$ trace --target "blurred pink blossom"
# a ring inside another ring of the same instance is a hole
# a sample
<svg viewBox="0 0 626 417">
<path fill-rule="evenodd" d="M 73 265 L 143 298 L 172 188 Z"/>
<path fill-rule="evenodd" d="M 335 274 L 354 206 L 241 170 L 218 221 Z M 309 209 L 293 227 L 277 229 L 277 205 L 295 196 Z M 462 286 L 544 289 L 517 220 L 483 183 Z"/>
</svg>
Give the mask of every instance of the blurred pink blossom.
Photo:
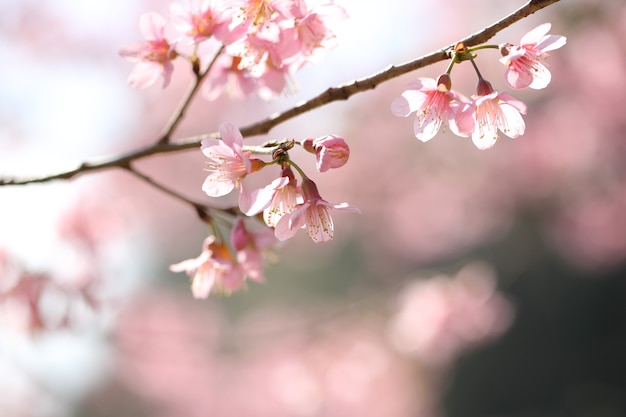
<svg viewBox="0 0 626 417">
<path fill-rule="evenodd" d="M 307 10 L 305 2 L 300 0 L 291 2 L 282 2 L 289 5 L 294 19 L 283 25 L 282 37 L 286 40 L 286 47 L 281 50 L 282 59 L 292 70 L 296 70 L 308 61 L 315 61 L 322 50 L 333 47 L 335 42 L 334 26 L 347 18 L 347 13 L 342 7 L 332 2 L 320 5 L 311 10 Z"/>
<path fill-rule="evenodd" d="M 183 6 L 178 3 L 172 3 L 170 6 L 170 20 L 173 26 L 187 36 L 191 37 L 195 43 L 201 42 L 213 37 L 224 45 L 228 45 L 242 38 L 246 34 L 245 27 L 231 24 L 235 11 L 222 0 L 190 0 L 191 11 L 187 11 Z"/>
<path fill-rule="evenodd" d="M 193 296 L 197 298 L 207 298 L 211 292 L 229 294 L 242 288 L 245 284 L 246 277 L 259 281 L 263 281 L 262 268 L 257 257 L 244 255 L 244 263 L 240 264 L 229 247 L 224 243 L 217 241 L 216 236 L 210 235 L 204 240 L 201 254 L 196 258 L 188 259 L 170 266 L 170 270 L 174 272 L 186 272 L 192 279 L 191 287 Z"/>
<path fill-rule="evenodd" d="M 120 49 L 119 54 L 126 59 L 136 64 L 129 77 L 128 81 L 132 87 L 141 89 L 146 88 L 153 84 L 157 80 L 159 76 L 163 76 L 163 88 L 167 87 L 170 83 L 173 67 L 171 61 L 177 57 L 175 49 L 175 43 L 170 43 L 164 36 L 165 19 L 159 14 L 155 12 L 149 12 L 143 14 L 140 19 L 140 28 L 145 40 L 134 44 L 124 46 Z"/>
<path fill-rule="evenodd" d="M 446 365 L 465 350 L 502 334 L 510 325 L 512 318 L 512 309 L 509 303 L 497 292 L 495 279 L 490 269 L 483 264 L 471 264 L 462 269 L 454 278 L 440 276 L 415 282 L 407 287 L 401 295 L 399 310 L 391 320 L 388 327 L 390 341 L 400 351 L 414 355 L 426 363 L 437 365 Z"/>
<path fill-rule="evenodd" d="M 551 73 L 544 63 L 548 56 L 547 52 L 557 49 L 565 45 L 566 39 L 564 36 L 547 34 L 551 27 L 551 23 L 544 23 L 524 35 L 520 41 L 520 45 L 503 44 L 499 47 L 504 57 L 499 60 L 508 67 L 505 72 L 505 80 L 510 87 L 516 89 L 520 89 L 528 87 L 534 89 L 543 89 L 551 82 Z"/>
<path fill-rule="evenodd" d="M 210 101 L 217 99 L 224 91 L 233 99 L 244 99 L 250 97 L 256 90 L 256 83 L 246 68 L 241 67 L 241 57 L 223 53 L 219 56 L 210 70 L 207 79 L 202 88 L 203 96 Z"/>
<path fill-rule="evenodd" d="M 121 381 L 130 391 L 138 394 L 158 410 L 156 415 L 161 417 L 213 415 L 223 417 L 255 416 L 260 417 L 336 417 L 353 415 L 363 417 L 404 417 L 412 415 L 433 416 L 435 394 L 428 386 L 427 376 L 390 350 L 382 337 L 380 323 L 357 316 L 339 318 L 313 332 L 306 324 L 309 316 L 302 317 L 302 308 L 297 310 L 256 312 L 237 322 L 221 323 L 220 317 L 183 300 L 143 295 L 124 311 L 115 333 L 118 350 L 117 374 Z M 273 334 L 270 329 L 289 329 Z M 224 349 L 225 344 L 235 349 Z"/>
</svg>

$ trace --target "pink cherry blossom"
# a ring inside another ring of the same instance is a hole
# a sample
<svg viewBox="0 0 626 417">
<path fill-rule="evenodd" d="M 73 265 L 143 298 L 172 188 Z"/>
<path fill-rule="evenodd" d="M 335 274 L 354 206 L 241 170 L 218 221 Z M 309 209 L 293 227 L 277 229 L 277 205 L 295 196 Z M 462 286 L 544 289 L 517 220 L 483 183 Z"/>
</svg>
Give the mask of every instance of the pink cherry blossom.
<svg viewBox="0 0 626 417">
<path fill-rule="evenodd" d="M 308 138 L 303 141 L 302 146 L 308 151 L 316 154 L 317 162 L 317 168 L 320 172 L 324 172 L 331 168 L 333 169 L 341 167 L 348 161 L 350 152 L 348 144 L 342 137 L 335 135 L 326 135 L 315 139 L 311 138 Z"/>
<path fill-rule="evenodd" d="M 277 36 L 279 30 L 275 20 L 276 17 L 282 17 L 276 7 L 276 3 L 285 3 L 285 0 L 236 0 L 231 2 L 240 12 L 238 17 L 242 25 L 247 27 L 248 33 L 255 33 L 262 31 L 271 32 L 273 36 Z M 287 9 L 282 7 L 280 11 L 284 11 Z"/>
<path fill-rule="evenodd" d="M 241 180 L 254 169 L 253 163 L 263 163 L 259 159 L 249 159 L 250 152 L 242 152 L 243 146 L 243 137 L 235 125 L 228 123 L 223 123 L 220 127 L 220 132 L 221 140 L 215 139 L 203 139 L 201 146 L 202 152 L 210 160 L 206 169 L 209 173 L 202 187 L 203 191 L 210 197 L 215 197 L 224 196 L 240 185 Z"/>
<path fill-rule="evenodd" d="M 472 97 L 472 103 L 465 106 L 461 111 L 457 112 L 456 122 L 460 130 L 471 132 L 473 142 L 477 148 L 483 150 L 493 147 L 499 137 L 498 130 L 502 131 L 507 137 L 515 138 L 523 134 L 525 130 L 525 124 L 521 115 L 526 113 L 526 105 L 508 94 L 495 92 L 488 81 L 480 79 L 477 88 L 477 95 Z"/>
<path fill-rule="evenodd" d="M 276 39 L 266 37 L 259 33 L 249 34 L 243 41 L 230 45 L 226 50 L 226 54 L 236 57 L 237 67 L 232 69 L 236 72 L 240 72 L 242 76 L 247 77 L 252 79 L 254 83 L 254 88 L 261 98 L 268 100 L 273 98 L 280 94 L 289 87 L 290 67 L 284 63 L 280 53 L 281 44 L 278 35 Z"/>
<path fill-rule="evenodd" d="M 240 67 L 241 57 L 225 54 L 221 54 L 211 69 L 205 82 L 203 88 L 203 95 L 206 99 L 211 101 L 217 99 L 225 90 L 229 97 L 235 99 L 244 99 L 250 97 L 256 91 L 256 81 L 251 76 L 248 70 Z"/>
<path fill-rule="evenodd" d="M 272 198 L 269 204 L 263 211 L 263 218 L 267 226 L 272 227 L 276 227 L 277 223 L 284 215 L 293 211 L 297 205 L 303 202 L 302 196 L 296 182 L 295 177 L 293 175 L 286 177 L 290 180 L 282 187 L 277 189 Z"/>
<path fill-rule="evenodd" d="M 171 61 L 177 57 L 175 49 L 175 43 L 170 43 L 164 36 L 165 20 L 161 15 L 155 12 L 149 12 L 142 15 L 140 19 L 140 28 L 145 40 L 134 44 L 124 46 L 120 49 L 119 54 L 126 59 L 136 63 L 128 79 L 129 84 L 133 87 L 143 89 L 155 83 L 159 76 L 163 77 L 163 88 L 168 87 L 173 69 Z"/>
<path fill-rule="evenodd" d="M 303 178 L 302 191 L 304 202 L 300 204 L 290 213 L 283 215 L 276 225 L 275 232 L 276 237 L 281 241 L 293 237 L 300 227 L 306 226 L 308 235 L 316 243 L 320 243 L 327 242 L 333 239 L 334 233 L 334 226 L 333 221 L 330 215 L 329 209 L 333 209 L 351 212 L 361 212 L 358 208 L 351 206 L 346 203 L 336 204 L 332 204 L 322 199 L 314 182 L 308 178 Z"/>
<path fill-rule="evenodd" d="M 405 118 L 415 111 L 417 117 L 414 123 L 414 131 L 416 138 L 424 142 L 429 141 L 439 132 L 444 122 L 448 123 L 452 132 L 460 136 L 468 136 L 472 132 L 460 129 L 455 120 L 456 113 L 460 105 L 470 101 L 460 93 L 451 90 L 451 81 L 448 74 L 442 74 L 437 81 L 430 78 L 419 78 L 409 84 L 408 89 L 392 102 L 391 110 L 394 115 Z"/>
<path fill-rule="evenodd" d="M 547 34 L 551 27 L 551 23 L 546 23 L 537 27 L 524 35 L 520 41 L 520 45 L 504 44 L 499 47 L 504 57 L 499 60 L 507 66 L 505 74 L 505 80 L 510 87 L 516 89 L 520 89 L 528 87 L 534 89 L 543 89 L 551 82 L 551 74 L 544 62 L 548 56 L 547 52 L 557 49 L 565 45 L 567 39 L 563 36 Z"/>
<path fill-rule="evenodd" d="M 234 12 L 231 8 L 227 7 L 224 1 L 218 0 L 190 0 L 191 11 L 185 10 L 182 5 L 176 3 L 170 4 L 170 21 L 175 28 L 193 39 L 196 44 L 212 37 L 213 37 L 225 45 L 230 44 L 242 38 L 246 32 L 244 27 L 235 25 L 231 25 Z"/>
<path fill-rule="evenodd" d="M 215 236 L 211 235 L 204 240 L 202 253 L 196 258 L 189 259 L 170 266 L 170 270 L 174 272 L 186 272 L 192 279 L 191 287 L 194 298 L 206 298 L 212 292 L 224 293 L 228 294 L 243 287 L 246 273 L 246 271 L 234 260 L 229 248 L 223 243 L 218 242 Z"/>
<path fill-rule="evenodd" d="M 322 50 L 334 46 L 336 38 L 333 28 L 340 22 L 347 18 L 347 14 L 343 8 L 331 2 L 319 6 L 309 11 L 303 1 L 290 2 L 290 12 L 294 19 L 281 22 L 282 30 L 281 35 L 283 43 L 280 52 L 284 62 L 290 66 L 293 72 L 308 61 L 316 61 Z"/>
<path fill-rule="evenodd" d="M 302 198 L 293 173 L 288 165 L 279 177 L 263 188 L 249 192 L 243 186 L 239 201 L 239 207 L 242 212 L 250 217 L 263 211 L 263 217 L 267 226 L 274 228 L 282 216 L 293 211 L 298 204 L 302 202 Z"/>
<path fill-rule="evenodd" d="M 263 252 L 275 246 L 278 242 L 272 229 L 266 227 L 258 231 L 253 232 L 248 230 L 243 219 L 239 216 L 235 221 L 231 233 L 231 243 L 234 249 L 237 253 L 237 261 L 246 273 L 248 278 L 257 282 L 265 282 L 263 273 L 264 259 Z"/>
</svg>

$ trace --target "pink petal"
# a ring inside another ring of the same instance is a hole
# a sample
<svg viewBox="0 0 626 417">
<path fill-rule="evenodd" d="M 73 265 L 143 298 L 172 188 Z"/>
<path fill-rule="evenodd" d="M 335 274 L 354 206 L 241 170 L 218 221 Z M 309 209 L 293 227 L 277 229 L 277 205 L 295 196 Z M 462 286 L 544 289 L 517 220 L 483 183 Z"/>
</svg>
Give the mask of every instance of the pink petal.
<svg viewBox="0 0 626 417">
<path fill-rule="evenodd" d="M 540 42 L 545 35 L 547 34 L 551 27 L 551 23 L 544 23 L 533 29 L 524 35 L 521 39 L 520 43 L 522 46 L 527 45 L 534 45 Z"/>
<path fill-rule="evenodd" d="M 361 213 L 361 210 L 357 207 L 350 205 L 347 203 L 332 204 L 324 202 L 328 206 L 333 209 L 346 212 Z"/>
<path fill-rule="evenodd" d="M 275 230 L 275 234 L 276 238 L 282 241 L 286 240 L 294 236 L 297 232 L 305 223 L 305 219 L 304 215 L 306 210 L 310 204 L 308 202 L 297 207 L 292 213 L 288 213 L 282 216 L 276 225 Z"/>
<path fill-rule="evenodd" d="M 423 77 L 418 77 L 407 85 L 407 90 L 413 90 L 424 91 L 437 90 L 437 82 L 435 79 Z"/>
<path fill-rule="evenodd" d="M 531 83 L 529 85 L 530 88 L 535 89 L 542 89 L 548 86 L 551 80 L 551 74 L 547 67 L 540 63 L 536 63 L 534 68 L 535 68 L 534 76 Z"/>
<path fill-rule="evenodd" d="M 133 88 L 143 89 L 148 87 L 155 83 L 163 71 L 163 65 L 153 62 L 137 62 L 128 77 L 128 82 Z"/>
<path fill-rule="evenodd" d="M 525 128 L 525 123 L 522 117 L 517 108 L 511 106 L 507 104 L 502 104 L 500 107 L 503 113 L 504 117 L 506 121 L 506 126 L 500 126 L 500 130 L 506 135 L 511 138 L 515 138 L 524 134 Z"/>
<path fill-rule="evenodd" d="M 442 125 L 443 121 L 441 118 L 431 117 L 425 118 L 416 118 L 414 121 L 414 133 L 417 139 L 423 142 L 426 142 L 433 138 L 439 131 Z"/>
<path fill-rule="evenodd" d="M 189 32 L 192 28 L 192 24 L 189 13 L 181 4 L 177 3 L 171 3 L 169 11 L 169 18 L 170 22 L 174 27 L 177 30 L 183 33 Z"/>
<path fill-rule="evenodd" d="M 533 75 L 528 71 L 520 71 L 516 68 L 512 66 L 508 66 L 505 72 L 505 81 L 511 88 L 516 89 L 523 89 L 528 87 L 532 84 L 533 80 Z"/>
<path fill-rule="evenodd" d="M 454 123 L 451 121 L 449 121 L 450 126 L 454 133 L 460 136 L 470 136 L 475 129 L 476 122 L 474 116 L 476 109 L 474 105 L 467 104 L 462 109 L 458 110 L 454 119 Z"/>
<path fill-rule="evenodd" d="M 476 131 L 472 136 L 472 140 L 475 146 L 480 150 L 484 150 L 492 148 L 495 144 L 497 140 L 497 132 L 495 128 L 489 127 L 486 131 L 487 133 L 482 136 Z"/>
<path fill-rule="evenodd" d="M 192 280 L 192 285 L 191 287 L 194 298 L 207 298 L 211 291 L 215 282 L 216 271 L 211 269 L 210 265 L 208 268 L 203 271 L 197 271 Z"/>
<path fill-rule="evenodd" d="M 224 178 L 218 178 L 210 174 L 205 180 L 202 186 L 202 190 L 210 197 L 218 197 L 226 195 L 230 193 L 235 187 L 235 181 L 229 180 L 224 181 Z"/>
<path fill-rule="evenodd" d="M 536 49 L 546 52 L 554 50 L 560 48 L 566 44 L 566 37 L 558 35 L 549 35 L 538 44 L 536 45 Z"/>
<path fill-rule="evenodd" d="M 526 114 L 527 108 L 526 104 L 512 96 L 507 93 L 501 93 L 498 95 L 498 99 L 515 108 L 522 114 Z"/>
<path fill-rule="evenodd" d="M 392 102 L 391 107 L 392 114 L 396 116 L 402 117 L 406 117 L 412 113 L 419 110 L 422 106 L 427 97 L 427 95 L 423 93 L 416 90 L 408 90 L 403 92 L 401 96 L 397 98 Z"/>
<path fill-rule="evenodd" d="M 241 155 L 241 152 L 243 144 L 243 137 L 242 135 L 236 126 L 230 123 L 222 123 L 219 129 L 221 138 L 224 143 L 238 154 Z"/>
<path fill-rule="evenodd" d="M 289 177 L 281 177 L 274 180 L 264 188 L 255 190 L 249 193 L 242 183 L 241 188 L 241 192 L 239 202 L 239 207 L 242 212 L 248 216 L 252 216 L 259 213 L 269 206 L 277 189 L 283 188 L 285 186 L 289 183 Z"/>
<path fill-rule="evenodd" d="M 173 64 L 168 59 L 162 66 L 162 72 L 163 80 L 162 89 L 165 89 L 169 84 L 170 83 L 172 74 L 174 70 Z"/>
<path fill-rule="evenodd" d="M 146 40 L 163 40 L 163 31 L 166 23 L 164 18 L 159 14 L 155 12 L 147 12 L 142 15 L 140 19 L 140 29 L 143 35 Z"/>
</svg>

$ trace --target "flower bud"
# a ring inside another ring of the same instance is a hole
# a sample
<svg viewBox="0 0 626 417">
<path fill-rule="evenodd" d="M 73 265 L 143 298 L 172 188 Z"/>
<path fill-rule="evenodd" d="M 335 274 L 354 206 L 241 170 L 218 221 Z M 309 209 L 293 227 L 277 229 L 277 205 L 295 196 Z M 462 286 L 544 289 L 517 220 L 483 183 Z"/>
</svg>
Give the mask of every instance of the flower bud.
<svg viewBox="0 0 626 417">
<path fill-rule="evenodd" d="M 450 75 L 446 73 L 445 73 L 441 75 L 440 75 L 437 80 L 437 90 L 441 92 L 447 92 L 451 90 L 451 88 L 452 84 Z"/>
<path fill-rule="evenodd" d="M 307 138 L 301 143 L 305 150 L 315 153 L 317 158 L 317 168 L 320 172 L 324 172 L 331 168 L 334 169 L 343 166 L 348 160 L 350 152 L 348 144 L 342 137 L 335 135 L 327 135 L 315 139 Z"/>
<path fill-rule="evenodd" d="M 492 85 L 487 81 L 482 78 L 480 78 L 478 82 L 476 91 L 479 96 L 485 96 L 490 94 L 494 92 Z"/>
<path fill-rule="evenodd" d="M 231 233 L 231 243 L 234 249 L 238 251 L 242 250 L 249 244 L 250 237 L 245 227 L 244 220 L 239 216 L 235 221 L 232 228 Z"/>
</svg>

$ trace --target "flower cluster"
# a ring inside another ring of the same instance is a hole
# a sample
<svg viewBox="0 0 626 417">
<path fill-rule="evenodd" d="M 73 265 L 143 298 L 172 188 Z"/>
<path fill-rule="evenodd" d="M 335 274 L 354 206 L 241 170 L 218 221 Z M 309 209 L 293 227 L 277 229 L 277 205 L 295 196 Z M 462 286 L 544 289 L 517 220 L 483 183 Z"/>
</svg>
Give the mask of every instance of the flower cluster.
<svg viewBox="0 0 626 417">
<path fill-rule="evenodd" d="M 346 17 L 345 11 L 331 1 L 311 9 L 304 0 L 190 0 L 190 10 L 177 3 L 170 5 L 169 22 L 179 35 L 171 40 L 165 35 L 166 21 L 160 14 L 153 12 L 145 13 L 140 20 L 140 27 L 145 40 L 120 48 L 120 55 L 136 64 L 129 78 L 129 83 L 135 88 L 145 88 L 155 83 L 159 76 L 163 77 L 163 88 L 168 85 L 174 68 L 172 62 L 178 57 L 188 58 L 197 74 L 201 71 L 202 62 L 197 55 L 199 45 L 210 40 L 217 41 L 221 46 L 211 62 L 202 70 L 206 72 L 207 80 L 204 86 L 204 96 L 209 99 L 215 99 L 224 91 L 237 98 L 248 97 L 255 93 L 268 100 L 284 91 L 291 75 L 305 64 L 317 60 L 323 50 L 333 45 L 335 37 L 332 27 Z M 179 50 L 182 45 L 190 45 L 194 51 L 188 55 Z"/>
<path fill-rule="evenodd" d="M 265 252 L 279 242 L 291 238 L 302 228 L 306 228 L 309 236 L 316 243 L 328 242 L 334 237 L 334 224 L 330 213 L 331 209 L 358 213 L 357 208 L 344 203 L 332 204 L 322 198 L 316 185 L 289 156 L 288 151 L 297 144 L 316 155 L 318 171 L 323 172 L 343 166 L 349 158 L 349 148 L 342 136 L 328 135 L 317 138 L 308 138 L 298 143 L 293 139 L 280 142 L 270 142 L 260 147 L 244 146 L 242 133 L 231 123 L 223 123 L 220 127 L 220 139 L 205 139 L 200 148 L 208 159 L 206 167 L 208 174 L 202 188 L 209 197 L 223 197 L 235 189 L 239 190 L 238 216 L 233 220 L 230 242 L 221 239 L 213 218 L 208 218 L 214 232 L 205 240 L 201 256 L 170 266 L 174 272 L 187 272 L 192 278 L 192 290 L 195 297 L 204 298 L 212 292 L 229 293 L 244 287 L 246 279 L 263 282 L 263 260 Z M 252 190 L 246 187 L 244 181 L 247 176 L 271 165 L 279 165 L 280 175 L 264 187 Z M 250 217 L 262 216 L 262 230 L 254 233 L 248 231 L 242 215 Z M 268 154 L 269 149 L 273 159 L 267 162 L 251 154 Z M 302 179 L 299 184 L 293 169 L 299 173 Z"/>
<path fill-rule="evenodd" d="M 526 104 L 506 93 L 500 93 L 492 87 L 491 83 L 483 78 L 474 61 L 476 49 L 498 48 L 503 56 L 499 62 L 506 65 L 505 80 L 508 86 L 514 89 L 530 88 L 535 89 L 545 88 L 551 80 L 551 75 L 545 63 L 549 51 L 557 49 L 566 44 L 566 37 L 548 34 L 551 26 L 548 22 L 532 30 L 523 36 L 519 45 L 508 44 L 483 46 L 470 49 L 461 43 L 457 44 L 452 53 L 452 61 L 447 71 L 436 80 L 428 78 L 419 78 L 410 84 L 407 90 L 391 104 L 391 111 L 395 116 L 406 117 L 415 112 L 414 133 L 418 139 L 425 142 L 433 138 L 446 122 L 454 134 L 464 137 L 470 137 L 477 148 L 482 150 L 492 148 L 499 137 L 498 130 L 513 139 L 524 134 L 525 124 L 522 115 L 526 113 Z M 454 63 L 471 60 L 478 76 L 477 93 L 469 98 L 452 89 L 451 72 Z"/>
</svg>

